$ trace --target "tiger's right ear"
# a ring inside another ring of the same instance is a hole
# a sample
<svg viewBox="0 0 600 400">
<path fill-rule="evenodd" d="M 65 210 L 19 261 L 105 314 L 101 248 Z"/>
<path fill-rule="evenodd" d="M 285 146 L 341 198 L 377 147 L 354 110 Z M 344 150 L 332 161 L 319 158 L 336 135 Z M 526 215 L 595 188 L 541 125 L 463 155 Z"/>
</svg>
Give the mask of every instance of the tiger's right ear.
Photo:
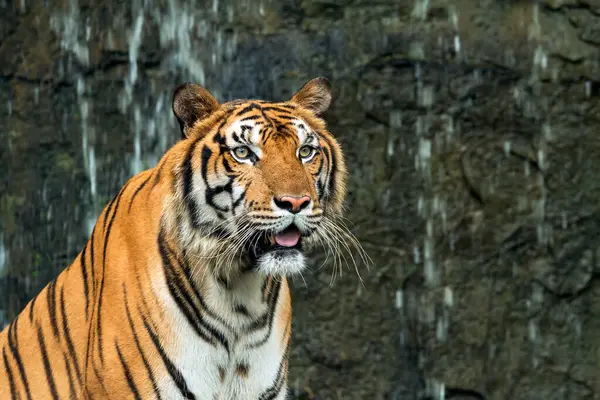
<svg viewBox="0 0 600 400">
<path fill-rule="evenodd" d="M 219 108 L 219 102 L 205 89 L 197 84 L 185 83 L 176 88 L 173 97 L 172 109 L 179 123 L 182 133 L 182 138 L 187 137 L 190 130 L 197 121 L 204 119 L 217 109 Z"/>
</svg>

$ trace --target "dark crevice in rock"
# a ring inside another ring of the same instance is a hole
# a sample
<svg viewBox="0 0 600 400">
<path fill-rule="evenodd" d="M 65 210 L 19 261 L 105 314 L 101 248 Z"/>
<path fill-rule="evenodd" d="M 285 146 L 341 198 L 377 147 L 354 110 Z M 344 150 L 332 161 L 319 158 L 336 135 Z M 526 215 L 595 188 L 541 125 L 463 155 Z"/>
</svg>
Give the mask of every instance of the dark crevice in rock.
<svg viewBox="0 0 600 400">
<path fill-rule="evenodd" d="M 445 391 L 445 399 L 462 400 L 484 400 L 486 399 L 484 395 L 474 390 L 468 389 L 448 387 Z"/>
</svg>

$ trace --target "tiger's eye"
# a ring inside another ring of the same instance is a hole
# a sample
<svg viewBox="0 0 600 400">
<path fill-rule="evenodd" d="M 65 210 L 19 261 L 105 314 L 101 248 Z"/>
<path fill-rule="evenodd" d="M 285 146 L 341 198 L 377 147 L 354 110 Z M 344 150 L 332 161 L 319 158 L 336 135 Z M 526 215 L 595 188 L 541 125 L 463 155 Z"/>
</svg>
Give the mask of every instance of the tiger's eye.
<svg viewBox="0 0 600 400">
<path fill-rule="evenodd" d="M 311 157 L 314 151 L 314 150 L 312 147 L 308 146 L 302 146 L 299 150 L 299 156 L 304 159 L 309 158 Z"/>
<path fill-rule="evenodd" d="M 241 146 L 237 147 L 233 150 L 236 157 L 240 159 L 245 159 L 249 157 L 251 153 L 249 148 L 246 146 Z"/>
</svg>

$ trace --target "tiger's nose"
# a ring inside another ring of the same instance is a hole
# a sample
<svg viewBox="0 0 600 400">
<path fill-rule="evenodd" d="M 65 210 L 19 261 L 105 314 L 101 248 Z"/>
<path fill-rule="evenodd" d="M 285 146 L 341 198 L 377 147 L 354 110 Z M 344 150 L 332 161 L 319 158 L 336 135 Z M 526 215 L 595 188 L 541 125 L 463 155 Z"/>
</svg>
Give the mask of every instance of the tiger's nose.
<svg viewBox="0 0 600 400">
<path fill-rule="evenodd" d="M 311 198 L 310 196 L 282 196 L 280 197 L 275 197 L 274 200 L 275 204 L 278 208 L 283 209 L 295 214 L 299 212 L 310 204 Z"/>
</svg>

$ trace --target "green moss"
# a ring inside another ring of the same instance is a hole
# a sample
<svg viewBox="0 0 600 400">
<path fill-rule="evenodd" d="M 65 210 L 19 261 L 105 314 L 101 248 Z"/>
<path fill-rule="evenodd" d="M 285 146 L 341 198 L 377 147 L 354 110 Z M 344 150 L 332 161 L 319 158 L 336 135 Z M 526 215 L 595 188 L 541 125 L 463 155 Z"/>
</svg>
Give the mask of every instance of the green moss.
<svg viewBox="0 0 600 400">
<path fill-rule="evenodd" d="M 55 163 L 57 168 L 63 171 L 68 172 L 73 170 L 75 166 L 75 162 L 74 160 L 69 154 L 65 153 L 58 153 L 55 157 Z"/>
<path fill-rule="evenodd" d="M 17 209 L 23 206 L 26 200 L 22 197 L 13 196 L 9 195 L 4 196 L 0 197 L 0 220 L 2 223 L 2 227 L 3 231 L 10 234 L 15 232 L 20 224 L 17 218 Z"/>
</svg>

